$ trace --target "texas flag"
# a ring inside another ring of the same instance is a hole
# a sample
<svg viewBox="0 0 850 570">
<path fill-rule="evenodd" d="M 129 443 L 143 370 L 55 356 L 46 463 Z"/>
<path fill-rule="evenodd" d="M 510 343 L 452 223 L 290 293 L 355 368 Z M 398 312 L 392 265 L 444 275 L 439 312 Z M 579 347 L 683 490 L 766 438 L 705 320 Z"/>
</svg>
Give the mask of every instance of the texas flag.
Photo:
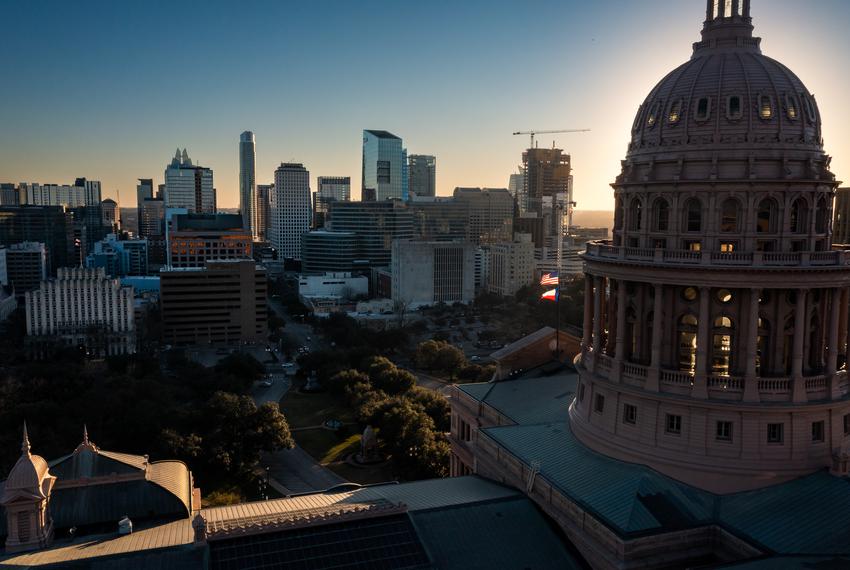
<svg viewBox="0 0 850 570">
<path fill-rule="evenodd" d="M 553 302 L 557 302 L 559 294 L 558 289 L 553 289 L 546 292 L 541 296 L 541 300 Z"/>
</svg>

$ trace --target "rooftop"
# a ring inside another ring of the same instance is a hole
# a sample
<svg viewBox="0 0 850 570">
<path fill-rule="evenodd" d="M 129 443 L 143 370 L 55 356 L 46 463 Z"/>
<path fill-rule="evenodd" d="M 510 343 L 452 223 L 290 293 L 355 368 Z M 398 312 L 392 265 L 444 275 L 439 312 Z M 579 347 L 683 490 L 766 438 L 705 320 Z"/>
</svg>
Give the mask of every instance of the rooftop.
<svg viewBox="0 0 850 570">
<path fill-rule="evenodd" d="M 364 132 L 368 133 L 378 138 L 385 139 L 394 139 L 401 140 L 401 138 L 387 131 L 383 130 L 365 130 Z"/>
</svg>

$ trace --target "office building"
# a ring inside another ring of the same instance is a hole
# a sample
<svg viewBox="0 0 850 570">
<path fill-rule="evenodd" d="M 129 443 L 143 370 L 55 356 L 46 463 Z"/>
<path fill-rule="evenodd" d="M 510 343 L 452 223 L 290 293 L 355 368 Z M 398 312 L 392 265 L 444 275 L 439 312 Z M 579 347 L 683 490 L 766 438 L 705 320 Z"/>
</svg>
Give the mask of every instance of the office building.
<svg viewBox="0 0 850 570">
<path fill-rule="evenodd" d="M 302 265 L 301 272 L 305 275 L 322 275 L 326 273 L 339 273 L 357 271 L 368 271 L 370 265 L 358 262 L 359 251 L 356 234 L 352 232 L 344 232 L 330 231 L 322 229 L 308 232 L 302 235 Z"/>
<path fill-rule="evenodd" d="M 243 228 L 251 234 L 254 238 L 258 238 L 257 223 L 256 169 L 256 160 L 255 137 L 252 131 L 245 131 L 240 135 L 239 148 L 239 204 L 240 212 L 243 218 Z"/>
<path fill-rule="evenodd" d="M 150 199 L 154 198 L 153 179 L 138 179 L 138 183 L 136 189 L 137 205 L 137 209 L 141 210 L 143 201 L 146 199 Z"/>
<path fill-rule="evenodd" d="M 91 251 L 86 257 L 86 268 L 103 268 L 108 277 L 144 276 L 148 274 L 148 241 L 144 239 L 119 239 L 116 234 L 109 234 L 102 240 L 95 243 Z"/>
<path fill-rule="evenodd" d="M 216 213 L 216 193 L 213 183 L 213 173 L 212 169 L 194 165 L 185 148 L 182 152 L 178 149 L 170 164 L 166 167 L 164 175 L 165 183 L 165 205 L 166 209 L 177 208 L 183 208 L 192 213 Z"/>
<path fill-rule="evenodd" d="M 8 246 L 23 242 L 39 242 L 44 244 L 47 250 L 50 275 L 55 275 L 57 268 L 79 264 L 79 258 L 74 256 L 73 215 L 62 206 L 2 206 L 0 210 L 0 245 Z"/>
<path fill-rule="evenodd" d="M 488 269 L 488 292 L 502 296 L 513 296 L 522 288 L 535 282 L 535 268 L 534 245 L 529 234 L 517 234 L 512 242 L 488 245 L 489 254 Z"/>
<path fill-rule="evenodd" d="M 519 168 L 519 172 L 510 175 L 508 189 L 514 199 L 518 212 L 525 212 L 528 210 L 527 205 L 527 198 L 525 194 L 525 174 L 521 166 Z"/>
<path fill-rule="evenodd" d="M 850 188 L 838 188 L 835 199 L 833 223 L 833 243 L 840 244 L 850 244 Z"/>
<path fill-rule="evenodd" d="M 0 183 L 0 206 L 16 206 L 20 204 L 20 200 L 18 187 L 12 183 Z"/>
<path fill-rule="evenodd" d="M 143 198 L 138 215 L 139 237 L 155 238 L 164 236 L 165 205 L 163 199 L 151 198 Z"/>
<path fill-rule="evenodd" d="M 475 246 L 469 243 L 431 242 L 398 240 L 393 242 L 392 251 L 392 299 L 397 306 L 411 309 L 438 304 L 469 303 L 475 299 Z"/>
<path fill-rule="evenodd" d="M 350 196 L 351 182 L 350 177 L 318 177 L 317 182 L 317 191 L 314 195 L 314 211 L 313 228 L 320 229 L 325 226 L 329 204 L 336 201 L 350 201 Z"/>
<path fill-rule="evenodd" d="M 135 339 L 133 289 L 121 285 L 118 279 L 107 278 L 104 269 L 60 268 L 55 279 L 42 281 L 38 289 L 26 293 L 25 304 L 26 310 L 27 342 L 34 354 L 43 354 L 48 352 L 59 342 L 71 347 L 84 347 L 88 354 L 95 356 L 135 353 Z"/>
<path fill-rule="evenodd" d="M 335 202 L 330 204 L 328 230 L 335 232 L 351 232 L 357 236 L 358 260 L 362 266 L 373 267 L 390 267 L 393 240 L 400 239 L 413 239 L 413 222 L 411 213 L 402 201 L 387 200 L 377 202 Z"/>
<path fill-rule="evenodd" d="M 311 196 L 309 182 L 309 172 L 302 164 L 282 163 L 275 172 L 274 190 L 271 195 L 270 205 L 271 229 L 268 240 L 277 250 L 280 259 L 301 260 L 301 236 L 310 230 L 312 219 Z"/>
<path fill-rule="evenodd" d="M 120 215 L 118 203 L 111 199 L 105 199 L 100 203 L 101 211 L 101 220 L 103 226 L 109 228 L 112 233 L 116 233 L 120 231 Z"/>
<path fill-rule="evenodd" d="M 259 183 L 256 187 L 256 205 L 257 223 L 256 227 L 257 235 L 257 239 L 262 242 L 267 242 L 270 231 L 270 203 L 271 195 L 274 190 L 274 185 L 261 185 Z"/>
<path fill-rule="evenodd" d="M 24 242 L 7 246 L 0 246 L 0 285 L 13 291 L 16 295 L 21 296 L 27 292 L 38 288 L 42 282 L 48 278 L 48 262 L 47 249 L 43 243 L 33 242 Z"/>
<path fill-rule="evenodd" d="M 160 299 L 163 335 L 163 342 L 174 345 L 237 345 L 241 343 L 252 343 L 265 342 L 267 333 L 267 289 L 266 270 L 251 260 L 230 260 L 207 261 L 203 267 L 163 269 L 160 273 Z"/>
<path fill-rule="evenodd" d="M 170 266 L 176 268 L 204 267 L 207 261 L 230 259 L 251 259 L 253 255 L 253 239 L 249 232 L 243 228 L 243 218 L 241 214 L 198 214 L 188 213 L 171 215 L 169 234 Z"/>
<path fill-rule="evenodd" d="M 70 209 L 72 216 L 73 249 L 74 265 L 82 266 L 86 257 L 92 250 L 95 243 L 103 239 L 112 232 L 112 228 L 104 224 L 103 207 L 98 204 L 93 206 L 84 206 Z"/>
<path fill-rule="evenodd" d="M 299 296 L 304 300 L 334 299 L 339 302 L 351 302 L 360 297 L 369 296 L 369 279 L 365 276 L 359 276 L 344 272 L 328 272 L 320 275 L 303 275 L 299 276 L 298 289 Z"/>
<path fill-rule="evenodd" d="M 467 203 L 458 201 L 451 197 L 423 197 L 413 194 L 406 203 L 412 218 L 415 238 L 427 241 L 469 241 L 472 234 L 470 224 L 469 207 Z"/>
<path fill-rule="evenodd" d="M 523 153 L 524 186 L 523 191 L 527 206 L 526 211 L 533 213 L 544 220 L 543 227 L 545 238 L 551 238 L 564 235 L 570 210 L 573 204 L 571 163 L 570 156 L 559 149 L 533 148 Z"/>
<path fill-rule="evenodd" d="M 62 206 L 69 208 L 100 205 L 101 201 L 101 183 L 97 181 L 90 181 L 84 178 L 77 178 L 73 185 L 42 184 L 36 183 L 22 183 L 19 187 L 19 204 L 24 205 L 47 206 Z"/>
<path fill-rule="evenodd" d="M 432 241 L 446 241 L 463 240 L 478 245 L 511 241 L 513 232 L 514 209 L 513 200 L 507 189 L 456 188 L 452 197 L 421 198 L 415 195 L 407 202 L 414 224 L 414 230 L 417 238 Z"/>
<path fill-rule="evenodd" d="M 373 196 L 375 200 L 380 202 L 392 198 L 406 200 L 407 196 L 404 192 L 408 182 L 404 179 L 405 166 L 403 159 L 403 148 L 402 139 L 386 131 L 378 130 L 363 130 L 362 164 L 362 178 L 363 200 Z"/>
<path fill-rule="evenodd" d="M 408 158 L 408 169 L 409 191 L 410 195 L 425 197 L 431 197 L 436 196 L 436 157 L 428 155 L 410 155 Z"/>
</svg>

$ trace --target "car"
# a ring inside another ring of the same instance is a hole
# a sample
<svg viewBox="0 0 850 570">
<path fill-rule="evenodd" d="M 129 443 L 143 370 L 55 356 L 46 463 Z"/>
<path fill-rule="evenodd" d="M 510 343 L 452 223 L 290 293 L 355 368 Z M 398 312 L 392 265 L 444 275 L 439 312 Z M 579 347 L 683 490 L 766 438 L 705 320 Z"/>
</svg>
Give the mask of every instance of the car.
<svg viewBox="0 0 850 570">
<path fill-rule="evenodd" d="M 481 357 L 477 355 L 473 355 L 470 359 L 471 361 L 476 362 L 481 360 Z"/>
<path fill-rule="evenodd" d="M 270 387 L 273 385 L 273 381 L 272 380 L 268 380 L 261 383 L 261 385 L 265 387 Z"/>
<path fill-rule="evenodd" d="M 309 337 L 306 337 L 306 341 L 308 342 L 312 342 L 312 341 L 311 337 L 307 336 Z"/>
<path fill-rule="evenodd" d="M 285 368 L 289 368 L 293 367 L 293 363 L 289 362 L 288 362 L 281 365 Z"/>
</svg>

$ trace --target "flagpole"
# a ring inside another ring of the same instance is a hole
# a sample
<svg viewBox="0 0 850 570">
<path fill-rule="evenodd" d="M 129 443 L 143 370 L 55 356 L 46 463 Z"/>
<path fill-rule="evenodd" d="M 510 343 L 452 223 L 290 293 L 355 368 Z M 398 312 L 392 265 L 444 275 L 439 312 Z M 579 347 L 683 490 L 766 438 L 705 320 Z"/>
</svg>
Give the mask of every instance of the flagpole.
<svg viewBox="0 0 850 570">
<path fill-rule="evenodd" d="M 560 270 L 558 273 L 558 280 L 556 292 L 556 309 L 557 313 L 556 328 L 556 360 L 560 362 L 560 320 L 561 316 L 560 307 Z"/>
</svg>

